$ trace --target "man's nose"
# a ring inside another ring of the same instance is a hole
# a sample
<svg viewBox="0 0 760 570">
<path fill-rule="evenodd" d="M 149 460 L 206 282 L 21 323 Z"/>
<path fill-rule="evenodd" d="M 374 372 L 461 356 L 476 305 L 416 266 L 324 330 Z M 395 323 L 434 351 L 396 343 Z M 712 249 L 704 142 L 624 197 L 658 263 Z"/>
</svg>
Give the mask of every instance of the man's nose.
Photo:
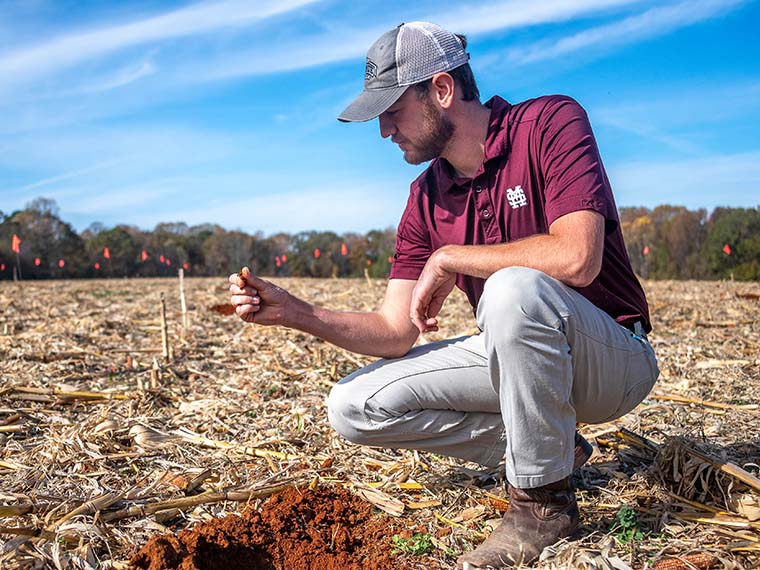
<svg viewBox="0 0 760 570">
<path fill-rule="evenodd" d="M 395 127 L 391 118 L 385 113 L 384 113 L 379 116 L 380 133 L 382 138 L 386 138 L 394 134 L 395 130 Z"/>
</svg>

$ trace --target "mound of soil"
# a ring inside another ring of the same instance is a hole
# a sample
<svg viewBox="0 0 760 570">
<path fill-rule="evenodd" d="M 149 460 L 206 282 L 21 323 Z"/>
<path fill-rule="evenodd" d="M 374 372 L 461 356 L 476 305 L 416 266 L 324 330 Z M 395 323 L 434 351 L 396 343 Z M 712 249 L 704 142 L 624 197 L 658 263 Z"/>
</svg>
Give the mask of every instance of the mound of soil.
<svg viewBox="0 0 760 570">
<path fill-rule="evenodd" d="M 177 534 L 153 537 L 129 562 L 132 567 L 147 570 L 206 570 L 231 568 L 265 570 L 386 570 L 402 568 L 401 560 L 391 554 L 393 531 L 386 516 L 374 513 L 372 506 L 342 489 L 323 489 L 310 490 L 294 488 L 273 496 L 260 510 L 247 509 L 240 515 L 233 515 L 200 524 Z"/>
</svg>

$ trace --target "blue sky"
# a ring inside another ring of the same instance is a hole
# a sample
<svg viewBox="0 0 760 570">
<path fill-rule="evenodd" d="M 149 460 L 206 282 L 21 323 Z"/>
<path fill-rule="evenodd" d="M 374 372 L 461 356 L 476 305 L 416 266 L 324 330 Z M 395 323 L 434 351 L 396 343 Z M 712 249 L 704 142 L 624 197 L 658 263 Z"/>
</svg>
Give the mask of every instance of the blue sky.
<svg viewBox="0 0 760 570">
<path fill-rule="evenodd" d="M 303 0 L 241 0 L 194 2 L 6 1 L 0 1 L 0 208 L 8 214 L 40 196 L 56 200 L 63 218 L 81 231 L 96 220 L 109 227 L 123 222 L 149 230 L 159 222 L 211 223 L 266 234 L 306 230 L 365 231 L 397 225 L 411 182 L 423 168 L 406 165 L 397 146 L 379 136 L 378 123 L 340 124 L 336 116 L 362 88 L 365 51 L 379 35 L 403 21 L 428 20 L 468 35 L 472 64 L 484 101 L 496 93 L 513 102 L 555 92 L 575 96 L 588 111 L 619 206 L 674 204 L 709 210 L 717 206 L 756 207 L 760 202 L 760 51 L 756 37 L 760 16 L 760 2 L 745 0 L 537 0 L 473 2 L 431 0 L 367 2 Z"/>
</svg>

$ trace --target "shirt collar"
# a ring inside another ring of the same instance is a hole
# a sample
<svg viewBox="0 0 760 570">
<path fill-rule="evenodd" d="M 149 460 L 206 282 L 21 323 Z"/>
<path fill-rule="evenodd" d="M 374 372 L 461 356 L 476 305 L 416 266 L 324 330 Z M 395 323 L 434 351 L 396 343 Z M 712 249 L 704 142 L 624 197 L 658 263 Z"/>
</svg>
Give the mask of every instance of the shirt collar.
<svg viewBox="0 0 760 570">
<path fill-rule="evenodd" d="M 484 144 L 484 165 L 489 161 L 495 158 L 508 155 L 509 149 L 509 140 L 508 131 L 505 127 L 512 105 L 497 95 L 485 103 L 486 107 L 491 109 L 486 137 Z M 471 179 L 458 176 L 452 165 L 445 158 L 437 158 L 432 166 L 439 182 L 439 188 L 443 191 L 449 191 L 455 186 L 462 186 L 468 184 Z"/>
</svg>

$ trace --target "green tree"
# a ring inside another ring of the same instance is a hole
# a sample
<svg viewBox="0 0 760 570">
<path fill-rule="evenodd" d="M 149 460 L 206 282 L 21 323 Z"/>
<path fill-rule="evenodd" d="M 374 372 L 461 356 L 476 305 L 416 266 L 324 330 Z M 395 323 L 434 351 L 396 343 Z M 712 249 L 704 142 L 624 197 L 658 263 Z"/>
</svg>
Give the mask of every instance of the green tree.
<svg viewBox="0 0 760 570">
<path fill-rule="evenodd" d="M 59 209 L 54 201 L 44 198 L 39 198 L 27 204 L 24 210 L 18 211 L 3 219 L 0 229 L 0 239 L 3 245 L 0 251 L 0 258 L 9 260 L 9 264 L 15 264 L 15 254 L 10 251 L 11 236 L 16 233 L 22 241 L 20 258 L 22 275 L 26 278 L 43 278 L 77 276 L 82 273 L 86 264 L 83 241 L 70 225 L 59 218 Z M 65 267 L 59 268 L 59 260 L 64 260 Z M 38 258 L 39 264 L 35 263 Z"/>
<path fill-rule="evenodd" d="M 724 208 L 716 208 L 709 219 L 708 229 L 702 252 L 710 277 L 728 278 L 733 275 L 735 279 L 760 280 L 760 231 L 760 211 L 756 209 Z M 724 252 L 725 245 L 730 249 L 730 254 Z"/>
<path fill-rule="evenodd" d="M 128 226 L 118 226 L 109 230 L 104 230 L 91 237 L 87 242 L 86 247 L 89 260 L 87 274 L 91 276 L 116 277 L 128 277 L 138 274 L 139 267 L 140 245 Z M 109 258 L 104 257 L 106 248 L 108 249 Z M 95 263 L 99 264 L 100 269 L 95 269 Z"/>
</svg>

